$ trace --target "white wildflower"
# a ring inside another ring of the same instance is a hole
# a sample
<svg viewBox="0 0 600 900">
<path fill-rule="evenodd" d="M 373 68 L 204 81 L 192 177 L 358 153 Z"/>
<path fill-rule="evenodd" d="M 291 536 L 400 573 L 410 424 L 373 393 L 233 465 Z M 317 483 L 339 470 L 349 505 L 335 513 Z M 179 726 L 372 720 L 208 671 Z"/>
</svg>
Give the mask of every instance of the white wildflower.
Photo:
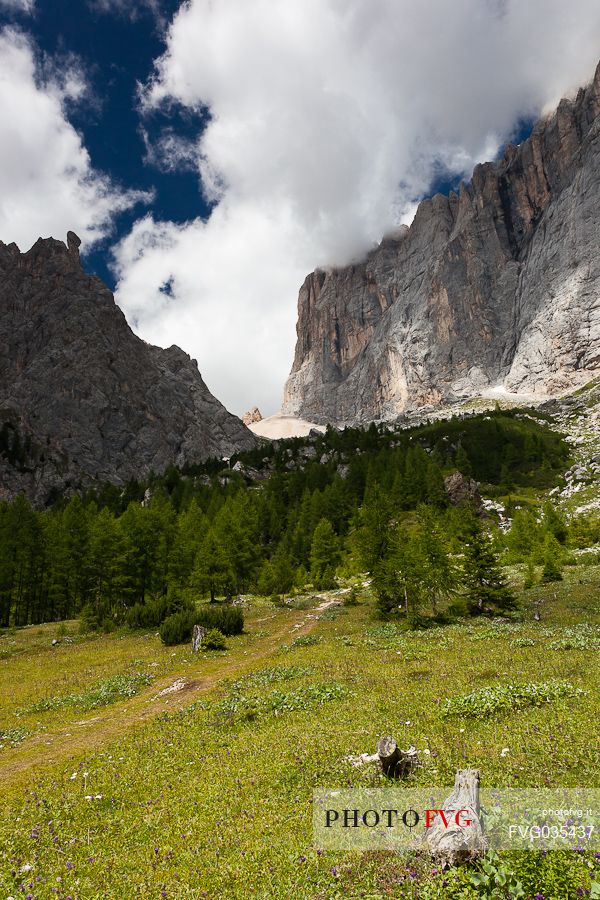
<svg viewBox="0 0 600 900">
<path fill-rule="evenodd" d="M 507 755 L 510 751 L 508 747 L 504 747 L 506 748 L 503 748 L 500 755 L 503 757 Z"/>
</svg>

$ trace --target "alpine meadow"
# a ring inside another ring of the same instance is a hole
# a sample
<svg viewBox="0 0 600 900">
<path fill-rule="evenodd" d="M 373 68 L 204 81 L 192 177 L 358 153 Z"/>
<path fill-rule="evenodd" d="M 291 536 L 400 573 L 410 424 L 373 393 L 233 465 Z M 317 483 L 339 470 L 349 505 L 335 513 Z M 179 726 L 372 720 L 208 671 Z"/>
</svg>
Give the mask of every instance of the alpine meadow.
<svg viewBox="0 0 600 900">
<path fill-rule="evenodd" d="M 600 900 L 600 5 L 597 0 L 185 0 L 0 0 L 0 900 Z"/>
</svg>

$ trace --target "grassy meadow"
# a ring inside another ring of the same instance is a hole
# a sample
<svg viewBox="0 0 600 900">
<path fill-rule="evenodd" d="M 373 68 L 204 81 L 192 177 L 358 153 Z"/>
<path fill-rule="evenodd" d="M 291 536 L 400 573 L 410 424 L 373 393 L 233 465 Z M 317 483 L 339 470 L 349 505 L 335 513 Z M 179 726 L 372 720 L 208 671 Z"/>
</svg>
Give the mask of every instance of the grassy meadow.
<svg viewBox="0 0 600 900">
<path fill-rule="evenodd" d="M 475 887 L 471 869 L 437 872 L 426 858 L 409 859 L 392 853 L 350 854 L 323 850 L 313 843 L 311 801 L 314 788 L 378 785 L 380 777 L 372 766 L 355 767 L 348 757 L 374 752 L 379 736 L 392 733 L 402 747 L 417 746 L 422 764 L 407 782 L 417 785 L 452 784 L 457 768 L 479 767 L 483 787 L 600 787 L 599 688 L 600 680 L 600 567 L 567 566 L 564 581 L 520 593 L 521 611 L 513 620 L 478 620 L 410 632 L 376 618 L 373 598 L 364 586 L 357 605 L 344 605 L 340 591 L 299 598 L 286 607 L 249 599 L 244 634 L 227 639 L 228 651 L 193 654 L 188 646 L 164 647 L 155 631 L 81 635 L 75 622 L 7 630 L 0 635 L 0 771 L 2 775 L 0 830 L 0 898 L 233 898 L 464 898 L 512 896 L 498 888 Z M 583 853 L 507 854 L 496 866 L 518 877 L 527 900 L 589 897 L 600 871 L 600 860 Z M 566 680 L 574 692 L 535 705 L 511 706 L 506 684 L 542 686 Z M 509 572 L 514 585 L 521 585 L 522 573 L 517 566 Z M 540 623 L 532 617 L 536 599 L 542 599 Z"/>
</svg>

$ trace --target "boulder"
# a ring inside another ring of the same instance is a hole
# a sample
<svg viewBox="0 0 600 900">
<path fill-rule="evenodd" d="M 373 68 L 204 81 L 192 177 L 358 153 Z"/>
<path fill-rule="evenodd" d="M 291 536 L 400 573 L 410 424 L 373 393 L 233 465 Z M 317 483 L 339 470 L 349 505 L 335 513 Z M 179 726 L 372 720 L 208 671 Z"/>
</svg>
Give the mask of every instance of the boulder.
<svg viewBox="0 0 600 900">
<path fill-rule="evenodd" d="M 444 478 L 444 486 L 452 505 L 458 507 L 470 507 L 479 515 L 485 514 L 485 511 L 478 484 L 473 478 L 463 475 L 461 472 L 457 471 Z"/>
<path fill-rule="evenodd" d="M 192 652 L 198 652 L 199 648 L 205 636 L 208 632 L 208 629 L 203 626 L 196 624 L 193 629 L 192 638 Z"/>
</svg>

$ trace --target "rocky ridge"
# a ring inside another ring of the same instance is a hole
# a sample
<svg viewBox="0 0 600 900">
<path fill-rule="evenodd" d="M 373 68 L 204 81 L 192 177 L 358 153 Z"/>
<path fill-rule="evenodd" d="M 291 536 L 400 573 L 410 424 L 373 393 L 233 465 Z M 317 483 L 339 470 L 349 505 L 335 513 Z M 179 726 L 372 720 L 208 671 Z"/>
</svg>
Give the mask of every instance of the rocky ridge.
<svg viewBox="0 0 600 900">
<path fill-rule="evenodd" d="M 296 354 L 285 390 L 282 414 L 320 422 L 352 423 L 393 419 L 406 410 L 473 397 L 494 386 L 542 399 L 567 393 L 590 380 L 600 365 L 600 65 L 592 82 L 572 100 L 562 100 L 554 114 L 537 122 L 529 138 L 519 146 L 509 145 L 500 161 L 476 166 L 470 183 L 461 185 L 459 194 L 437 195 L 420 203 L 413 224 L 384 239 L 361 263 L 328 271 L 317 270 L 307 277 L 299 293 Z"/>
<path fill-rule="evenodd" d="M 262 421 L 263 417 L 258 407 L 255 406 L 247 412 L 242 418 L 243 424 L 248 426 Z"/>
<path fill-rule="evenodd" d="M 30 250 L 22 254 L 16 244 L 0 245 L 0 496 L 10 497 L 23 490 L 36 502 L 44 503 L 54 494 L 98 480 L 120 484 L 158 472 L 173 464 L 181 466 L 200 462 L 212 456 L 228 456 L 257 444 L 251 432 L 219 403 L 205 385 L 194 361 L 176 345 L 163 349 L 145 343 L 132 332 L 108 288 L 97 278 L 86 274 L 80 264 L 77 236 L 69 231 L 67 245 L 51 238 L 38 240 Z"/>
</svg>

